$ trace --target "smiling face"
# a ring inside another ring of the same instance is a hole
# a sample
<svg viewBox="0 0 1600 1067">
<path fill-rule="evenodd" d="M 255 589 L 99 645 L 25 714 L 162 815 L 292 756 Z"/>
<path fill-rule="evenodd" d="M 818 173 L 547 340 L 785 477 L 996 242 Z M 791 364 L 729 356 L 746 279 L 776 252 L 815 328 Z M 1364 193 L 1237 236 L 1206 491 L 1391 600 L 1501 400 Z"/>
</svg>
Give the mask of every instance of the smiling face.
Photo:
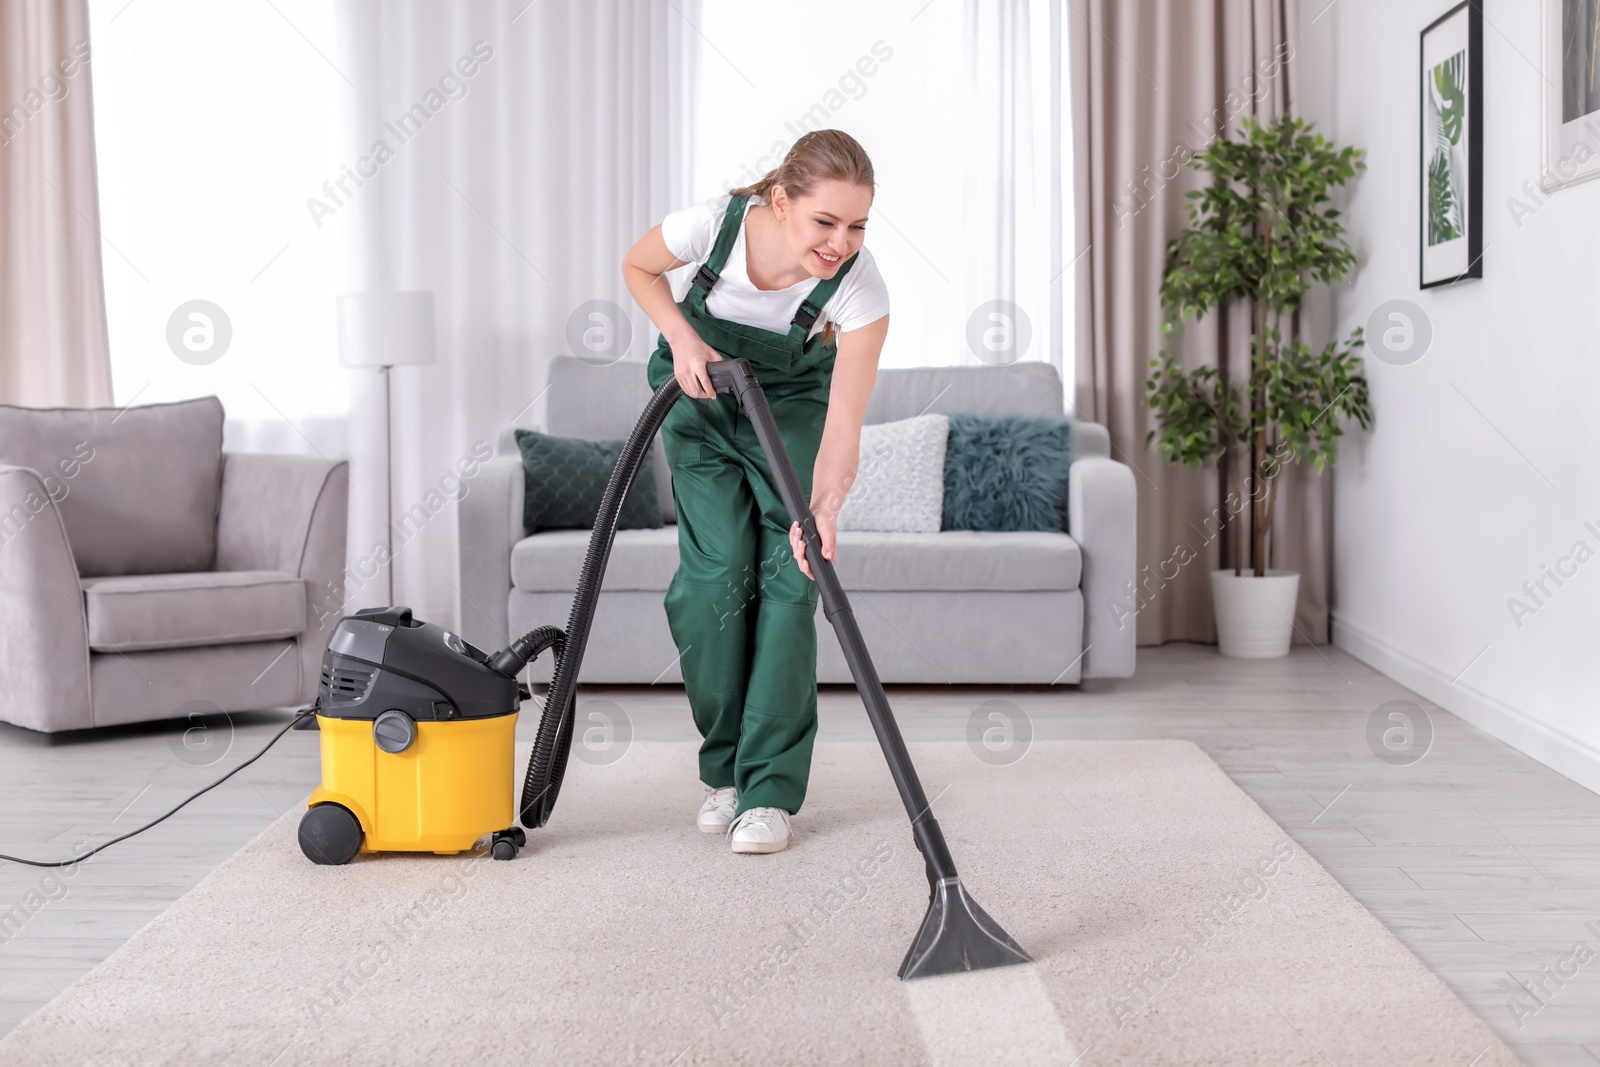
<svg viewBox="0 0 1600 1067">
<path fill-rule="evenodd" d="M 807 197 L 790 198 L 782 185 L 774 185 L 771 196 L 772 206 L 781 219 L 780 226 L 785 250 L 812 275 L 820 279 L 832 278 L 842 263 L 856 253 L 864 243 L 866 222 L 873 198 L 873 189 L 864 185 L 854 185 L 838 179 L 824 179 Z"/>
</svg>

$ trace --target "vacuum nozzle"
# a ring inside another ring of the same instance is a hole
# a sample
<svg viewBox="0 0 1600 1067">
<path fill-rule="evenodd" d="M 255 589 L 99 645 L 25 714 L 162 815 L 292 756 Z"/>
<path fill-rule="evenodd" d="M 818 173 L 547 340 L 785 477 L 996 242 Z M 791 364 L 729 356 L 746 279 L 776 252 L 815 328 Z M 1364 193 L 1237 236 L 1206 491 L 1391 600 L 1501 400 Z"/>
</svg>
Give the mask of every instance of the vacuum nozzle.
<svg viewBox="0 0 1600 1067">
<path fill-rule="evenodd" d="M 939 878 L 932 887 L 929 907 L 917 937 L 902 964 L 898 976 L 903 980 L 1033 962 L 1032 958 L 968 895 L 959 877 Z"/>
</svg>

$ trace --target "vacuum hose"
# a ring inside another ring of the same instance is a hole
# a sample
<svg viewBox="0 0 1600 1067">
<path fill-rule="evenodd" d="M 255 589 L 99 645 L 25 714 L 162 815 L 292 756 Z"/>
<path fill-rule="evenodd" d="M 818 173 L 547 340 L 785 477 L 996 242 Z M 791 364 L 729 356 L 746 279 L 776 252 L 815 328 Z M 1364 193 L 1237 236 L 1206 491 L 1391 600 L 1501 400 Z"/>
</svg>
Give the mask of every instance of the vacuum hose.
<svg viewBox="0 0 1600 1067">
<path fill-rule="evenodd" d="M 621 507 L 667 413 L 683 392 L 675 377 L 669 377 L 653 395 L 622 450 L 601 501 L 565 631 L 549 625 L 528 632 L 490 659 L 490 666 L 509 677 L 516 677 L 525 665 L 547 649 L 554 648 L 555 666 L 526 773 L 519 808 L 521 825 L 530 828 L 543 827 L 551 815 L 565 771 L 571 745 L 577 673 L 584 654 Z"/>
</svg>

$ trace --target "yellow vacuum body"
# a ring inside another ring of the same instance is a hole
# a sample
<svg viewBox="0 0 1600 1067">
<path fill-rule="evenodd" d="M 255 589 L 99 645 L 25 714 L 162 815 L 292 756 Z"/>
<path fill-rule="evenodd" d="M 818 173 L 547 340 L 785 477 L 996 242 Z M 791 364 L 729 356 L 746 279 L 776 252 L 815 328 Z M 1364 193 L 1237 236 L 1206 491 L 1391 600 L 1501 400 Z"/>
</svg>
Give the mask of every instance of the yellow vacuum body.
<svg viewBox="0 0 1600 1067">
<path fill-rule="evenodd" d="M 322 782 L 311 796 L 298 833 L 303 852 L 315 863 L 342 864 L 361 852 L 405 851 L 450 854 L 470 849 L 487 834 L 495 858 L 511 859 L 526 839 L 521 828 L 514 826 L 514 738 L 520 700 L 527 691 L 489 665 L 489 657 L 443 628 L 413 619 L 409 608 L 369 608 L 339 622 L 324 655 L 316 718 L 320 736 Z"/>
<path fill-rule="evenodd" d="M 323 781 L 310 798 L 310 806 L 331 802 L 341 804 L 354 814 L 364 833 L 359 851 L 427 851 L 453 853 L 469 849 L 484 835 L 513 825 L 514 759 L 513 749 L 517 712 L 488 719 L 415 723 L 416 739 L 403 752 L 388 753 L 375 742 L 372 722 L 319 716 Z"/>
</svg>

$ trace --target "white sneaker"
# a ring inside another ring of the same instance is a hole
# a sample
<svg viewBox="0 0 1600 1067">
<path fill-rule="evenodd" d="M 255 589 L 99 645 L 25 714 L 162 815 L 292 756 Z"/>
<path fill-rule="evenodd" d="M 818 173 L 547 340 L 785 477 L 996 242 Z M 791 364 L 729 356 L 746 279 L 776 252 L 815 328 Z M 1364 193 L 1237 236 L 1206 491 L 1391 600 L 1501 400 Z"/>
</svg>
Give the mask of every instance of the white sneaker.
<svg viewBox="0 0 1600 1067">
<path fill-rule="evenodd" d="M 785 850 L 790 844 L 790 815 L 786 810 L 774 807 L 753 807 L 742 813 L 729 827 L 732 852 L 746 854 L 767 854 Z"/>
<path fill-rule="evenodd" d="M 724 833 L 732 822 L 737 808 L 737 791 L 735 787 L 714 788 L 706 786 L 707 796 L 700 809 L 697 819 L 697 827 L 704 833 Z"/>
</svg>

